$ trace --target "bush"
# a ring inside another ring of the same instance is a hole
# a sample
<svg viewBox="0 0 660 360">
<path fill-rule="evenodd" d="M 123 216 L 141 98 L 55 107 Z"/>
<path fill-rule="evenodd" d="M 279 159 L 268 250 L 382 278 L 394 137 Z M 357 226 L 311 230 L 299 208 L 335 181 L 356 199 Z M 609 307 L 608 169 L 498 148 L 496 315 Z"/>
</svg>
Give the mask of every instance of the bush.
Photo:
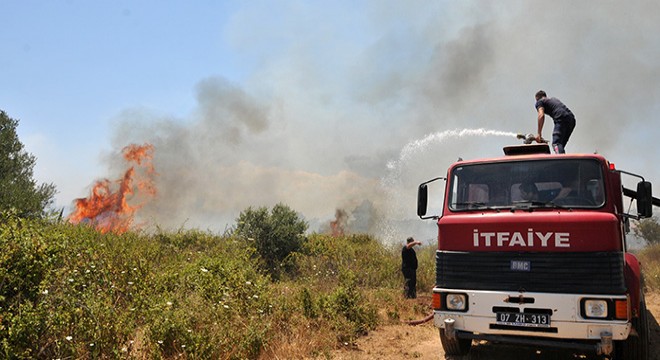
<svg viewBox="0 0 660 360">
<path fill-rule="evenodd" d="M 314 354 L 327 354 L 340 343 L 349 342 L 376 327 L 379 321 L 377 309 L 390 318 L 416 316 L 400 294 L 400 253 L 382 246 L 374 238 L 364 235 L 333 237 L 315 234 L 286 258 L 299 270 L 276 282 L 259 270 L 255 246 L 242 239 L 191 230 L 171 233 L 160 232 L 153 235 L 129 232 L 122 235 L 102 234 L 84 225 L 52 224 L 5 215 L 0 223 L 0 319 L 0 357 L 9 359 L 56 358 L 250 359 L 269 358 L 304 358 Z"/>
<path fill-rule="evenodd" d="M 29 221 L 8 213 L 4 213 L 0 215 L 3 226 L 0 227 L 0 247 L 2 251 L 0 255 L 0 302 L 1 308 L 10 308 L 24 300 L 35 301 L 39 296 L 39 287 L 48 269 L 51 253 L 39 233 L 37 228 Z"/>
<path fill-rule="evenodd" d="M 361 335 L 365 335 L 376 327 L 378 320 L 375 307 L 371 306 L 357 290 L 354 285 L 350 284 L 347 286 L 340 286 L 328 295 L 321 298 L 319 306 L 322 310 L 322 316 L 329 320 L 333 329 L 338 331 L 338 340 L 341 342 L 351 342 Z"/>
<path fill-rule="evenodd" d="M 353 279 L 358 286 L 371 287 L 399 287 L 400 267 L 400 255 L 385 247 L 373 237 L 368 235 L 354 235 L 334 237 L 330 235 L 320 234 L 311 234 L 301 250 L 304 255 L 296 258 L 297 265 L 300 270 L 300 276 L 313 281 L 324 280 L 328 286 L 334 286 L 334 280 L 338 281 L 350 274 L 356 274 Z"/>
<path fill-rule="evenodd" d="M 243 211 L 239 216 L 234 234 L 253 242 L 257 253 L 268 271 L 274 279 L 279 279 L 281 273 L 293 270 L 292 264 L 287 262 L 289 255 L 300 250 L 303 243 L 304 235 L 308 225 L 297 213 L 284 204 L 279 204 L 274 206 L 270 214 L 266 207 L 255 209 L 249 208 Z"/>
<path fill-rule="evenodd" d="M 5 251 L 0 258 L 2 275 L 5 280 L 0 287 L 0 349 L 5 358 L 71 358 L 104 357 L 118 358 L 135 357 L 174 357 L 180 354 L 198 358 L 236 359 L 257 358 L 268 338 L 269 329 L 267 318 L 271 307 L 267 293 L 269 280 L 252 266 L 253 250 L 236 239 L 220 237 L 195 231 L 151 236 L 128 233 L 123 235 L 101 234 L 85 226 L 49 225 L 23 219 L 13 218 L 0 224 L 0 240 Z"/>
<path fill-rule="evenodd" d="M 418 292 L 432 292 L 436 279 L 436 248 L 433 246 L 424 246 L 426 247 L 416 248 L 418 260 L 417 281 L 417 288 Z"/>
<path fill-rule="evenodd" d="M 656 244 L 660 243 L 660 225 L 658 222 L 657 218 L 653 217 L 635 221 L 635 225 L 633 229 L 634 234 L 639 237 L 644 239 L 648 244 Z"/>
</svg>

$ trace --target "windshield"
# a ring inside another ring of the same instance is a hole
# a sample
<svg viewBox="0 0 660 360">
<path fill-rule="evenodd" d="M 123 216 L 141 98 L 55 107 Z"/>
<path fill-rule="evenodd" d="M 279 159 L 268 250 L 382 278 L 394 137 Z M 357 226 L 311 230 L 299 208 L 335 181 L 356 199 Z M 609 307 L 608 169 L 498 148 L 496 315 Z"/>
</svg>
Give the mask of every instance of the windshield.
<svg viewBox="0 0 660 360">
<path fill-rule="evenodd" d="M 569 159 L 565 160 L 543 160 L 485 163 L 461 166 L 454 169 L 450 178 L 449 209 L 454 210 L 472 210 L 483 209 L 549 207 L 572 208 L 596 208 L 604 205 L 603 180 L 602 169 L 598 161 L 590 159 Z"/>
</svg>

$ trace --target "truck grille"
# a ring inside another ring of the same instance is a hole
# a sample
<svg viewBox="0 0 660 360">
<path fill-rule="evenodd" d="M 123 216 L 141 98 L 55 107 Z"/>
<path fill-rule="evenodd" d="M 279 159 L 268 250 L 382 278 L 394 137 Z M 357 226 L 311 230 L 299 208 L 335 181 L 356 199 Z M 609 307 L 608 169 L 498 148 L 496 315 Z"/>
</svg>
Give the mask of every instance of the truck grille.
<svg viewBox="0 0 660 360">
<path fill-rule="evenodd" d="M 624 262 L 622 252 L 572 253 L 494 252 L 462 252 L 436 251 L 436 286 L 455 289 L 521 291 L 530 292 L 553 292 L 583 294 L 622 294 L 626 292 L 623 272 Z M 513 266 L 512 261 L 517 264 L 522 262 L 530 266 L 521 271 L 519 266 Z"/>
</svg>

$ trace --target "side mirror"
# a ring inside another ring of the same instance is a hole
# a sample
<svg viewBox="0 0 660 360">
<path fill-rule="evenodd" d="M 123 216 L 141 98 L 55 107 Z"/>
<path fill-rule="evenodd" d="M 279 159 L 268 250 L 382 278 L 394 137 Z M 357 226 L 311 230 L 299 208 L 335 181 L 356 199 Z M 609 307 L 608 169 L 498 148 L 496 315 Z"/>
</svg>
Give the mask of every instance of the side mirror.
<svg viewBox="0 0 660 360">
<path fill-rule="evenodd" d="M 645 181 L 640 181 L 637 185 L 637 195 L 636 200 L 638 216 L 642 218 L 647 218 L 652 217 L 652 207 L 653 203 L 652 192 L 652 183 Z"/>
<path fill-rule="evenodd" d="M 421 184 L 418 188 L 417 211 L 417 216 L 422 217 L 426 215 L 428 199 L 428 189 L 426 184 Z"/>
</svg>

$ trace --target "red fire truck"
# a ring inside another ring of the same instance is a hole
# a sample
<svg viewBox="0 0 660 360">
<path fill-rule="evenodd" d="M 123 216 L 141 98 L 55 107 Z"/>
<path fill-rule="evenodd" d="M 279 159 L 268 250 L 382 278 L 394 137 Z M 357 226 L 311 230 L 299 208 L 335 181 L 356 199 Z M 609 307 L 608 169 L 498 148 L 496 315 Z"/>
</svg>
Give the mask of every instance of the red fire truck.
<svg viewBox="0 0 660 360">
<path fill-rule="evenodd" d="M 436 254 L 436 283 L 433 289 L 434 324 L 439 328 L 441 342 L 447 355 L 468 354 L 473 340 L 551 348 L 570 349 L 584 353 L 594 353 L 617 359 L 648 359 L 649 332 L 640 263 L 628 250 L 626 238 L 631 220 L 652 217 L 652 205 L 660 206 L 660 200 L 651 196 L 651 184 L 638 175 L 616 169 L 615 165 L 598 154 L 571 154 L 551 155 L 547 143 L 505 147 L 505 157 L 456 162 L 448 168 L 447 176 L 427 181 L 419 186 L 417 212 L 420 218 L 438 220 L 438 248 Z M 446 182 L 441 215 L 427 215 L 429 184 L 440 179 Z M 632 177 L 637 184 L 636 190 L 624 188 L 621 175 Z M 629 213 L 634 199 L 636 214 Z M 630 204 L 624 203 L 624 197 L 631 197 Z"/>
</svg>

